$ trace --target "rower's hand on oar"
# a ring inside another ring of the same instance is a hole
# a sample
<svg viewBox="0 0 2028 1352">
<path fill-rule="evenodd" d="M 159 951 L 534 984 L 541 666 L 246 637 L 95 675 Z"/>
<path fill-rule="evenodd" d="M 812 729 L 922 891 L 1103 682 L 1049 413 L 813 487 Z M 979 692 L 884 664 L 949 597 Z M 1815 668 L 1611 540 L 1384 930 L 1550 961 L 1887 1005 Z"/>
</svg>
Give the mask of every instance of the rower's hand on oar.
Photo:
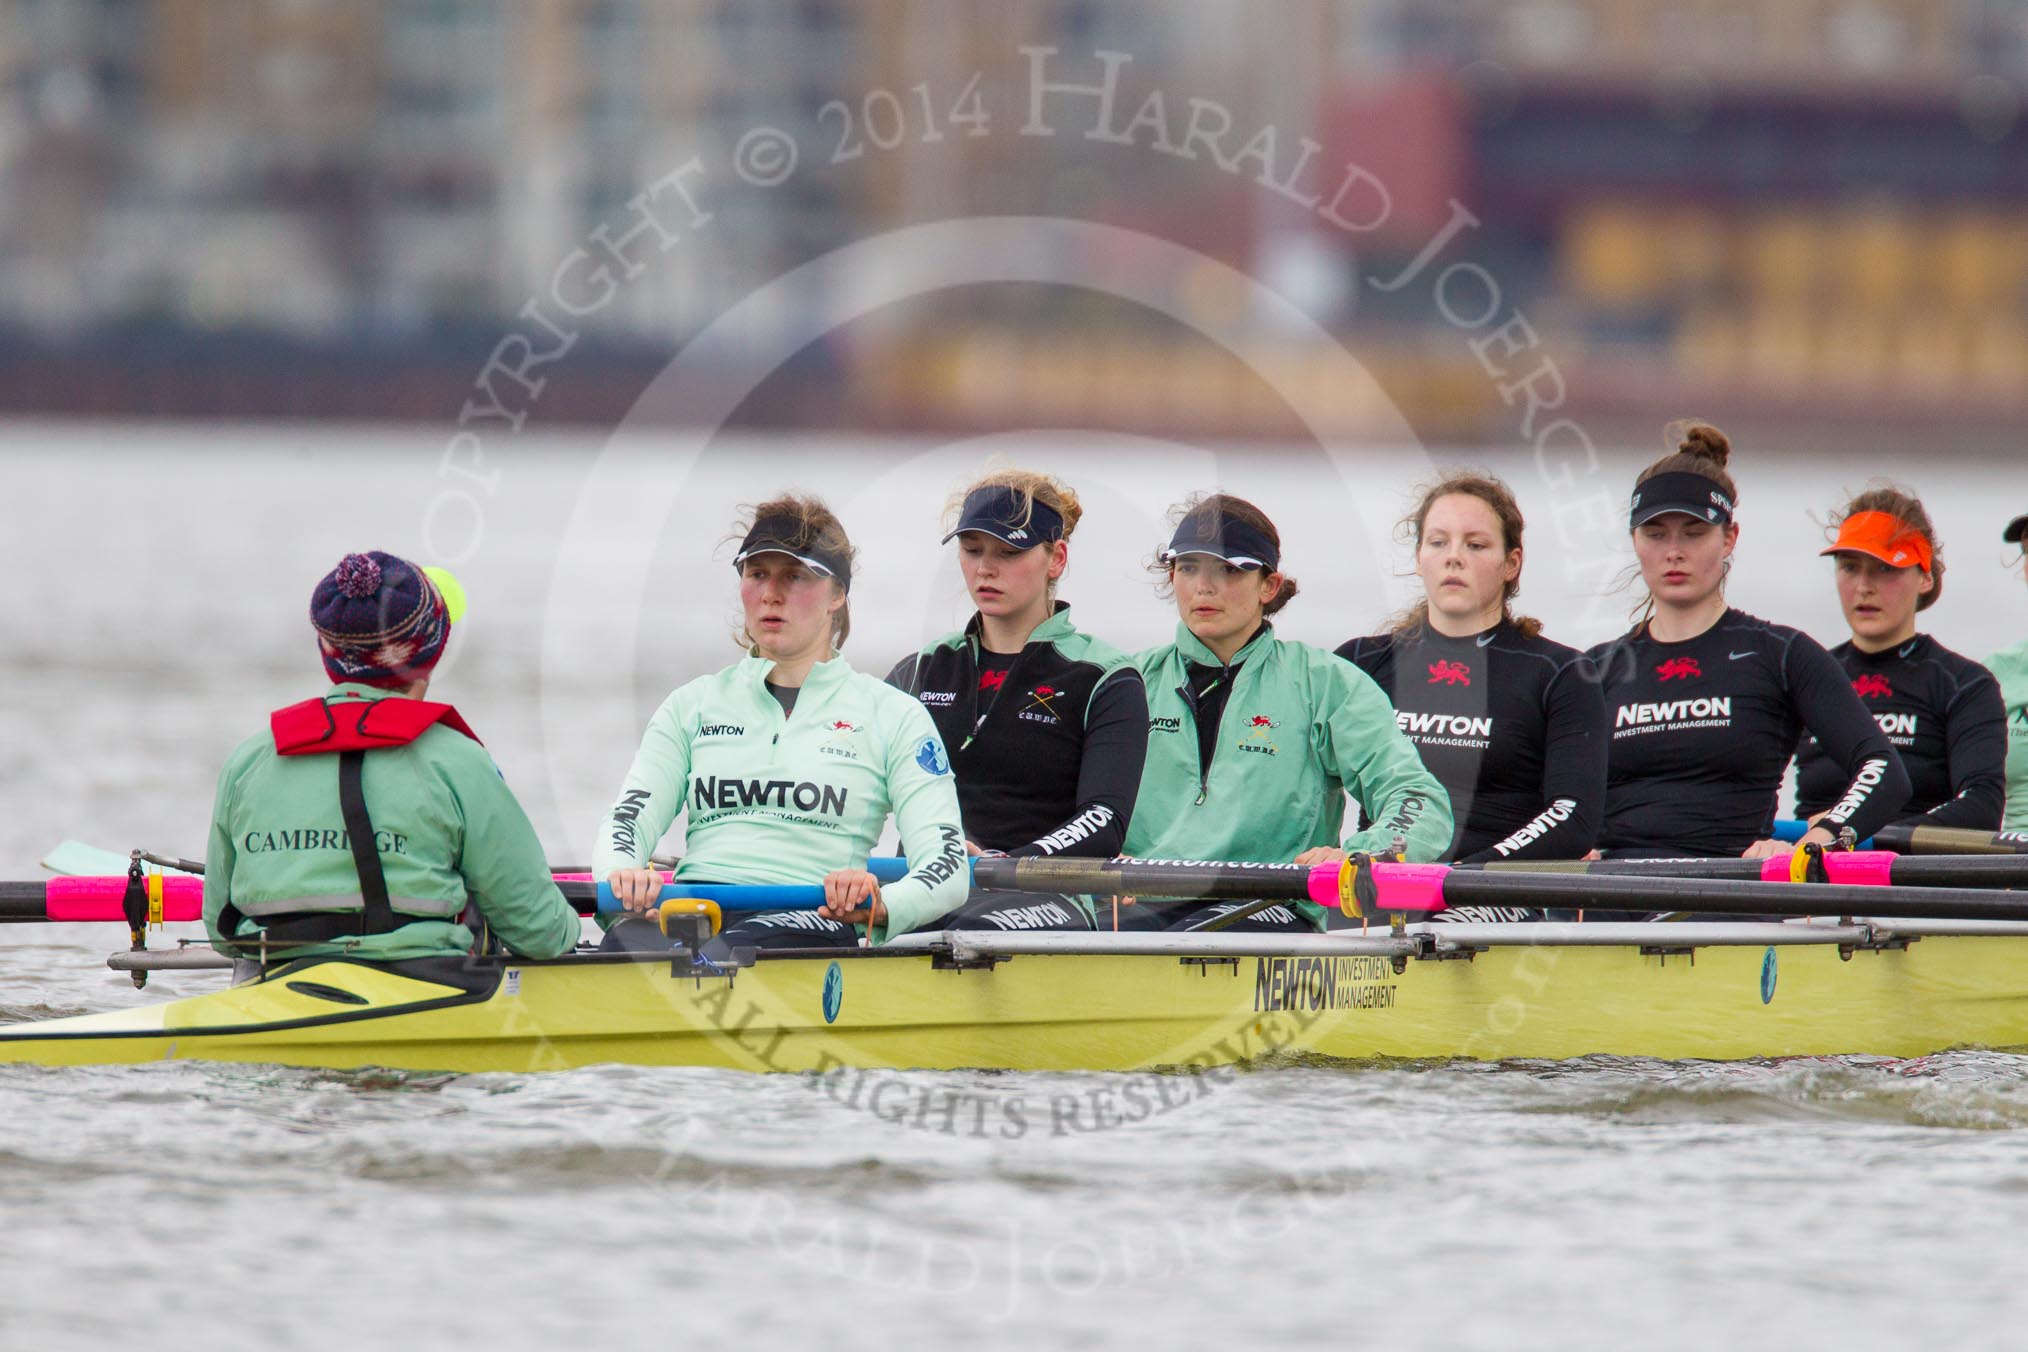
<svg viewBox="0 0 2028 1352">
<path fill-rule="evenodd" d="M 1348 856 L 1346 851 L 1330 847 L 1312 847 L 1297 855 L 1293 861 L 1297 866 L 1312 867 L 1328 864 L 1335 864 L 1344 862 Z"/>
<path fill-rule="evenodd" d="M 661 874 L 653 869 L 616 869 L 609 874 L 607 880 L 615 898 L 627 912 L 641 914 L 651 913 L 659 905 L 659 895 L 663 882 Z"/>
<path fill-rule="evenodd" d="M 823 881 L 825 900 L 818 914 L 843 923 L 876 925 L 884 923 L 887 917 L 878 880 L 871 872 L 861 869 L 841 869 L 828 874 Z"/>
<path fill-rule="evenodd" d="M 1796 850 L 1807 844 L 1813 843 L 1828 847 L 1836 842 L 1836 837 L 1829 829 L 1819 826 L 1812 826 L 1797 842 L 1788 842 L 1770 839 L 1758 841 L 1744 852 L 1742 857 L 1751 860 L 1786 859 Z"/>
</svg>

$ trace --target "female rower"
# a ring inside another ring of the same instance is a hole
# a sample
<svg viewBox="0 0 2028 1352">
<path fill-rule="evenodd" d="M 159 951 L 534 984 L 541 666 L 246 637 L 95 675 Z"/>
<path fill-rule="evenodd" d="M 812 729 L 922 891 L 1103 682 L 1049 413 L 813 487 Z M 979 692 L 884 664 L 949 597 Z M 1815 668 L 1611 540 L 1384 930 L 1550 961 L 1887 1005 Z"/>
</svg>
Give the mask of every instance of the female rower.
<svg viewBox="0 0 2028 1352">
<path fill-rule="evenodd" d="M 1908 796 L 1909 778 L 1885 735 L 1869 716 L 1836 661 L 1807 634 L 1730 609 L 1723 592 L 1740 529 L 1733 517 L 1739 493 L 1727 471 L 1730 443 L 1716 428 L 1693 423 L 1682 428 L 1678 448 L 1640 473 L 1630 504 L 1630 532 L 1648 597 L 1647 613 L 1626 636 L 1592 649 L 1611 722 L 1606 815 L 1600 846 L 1609 857 L 1774 856 L 1790 848 L 1767 839 L 1786 762 L 1804 730 L 1816 736 L 1844 779 L 1833 803 L 1803 841 L 1828 844 L 1846 826 L 1864 838 L 1891 818 Z"/>
<path fill-rule="evenodd" d="M 1913 785 L 1901 817 L 1925 825 L 1997 831 L 2005 809 L 2006 729 L 1999 687 L 1989 670 L 1917 632 L 1916 617 L 1942 595 L 1945 566 L 1930 518 L 1918 498 L 1885 485 L 1860 493 L 1838 514 L 1836 539 L 1822 554 L 1836 557 L 1836 589 L 1852 637 L 1832 649 L 1856 692 L 1899 753 Z M 1811 820 L 1834 804 L 1844 785 L 1844 772 L 1815 737 L 1806 735 L 1798 749 L 1797 815 Z"/>
<path fill-rule="evenodd" d="M 782 496 L 757 507 L 735 557 L 747 658 L 676 689 L 652 717 L 615 803 L 598 830 L 593 867 L 629 912 L 652 913 L 661 879 L 647 864 L 651 850 L 680 812 L 689 812 L 678 881 L 787 885 L 822 883 L 826 900 L 820 910 L 757 913 L 727 927 L 725 941 L 765 948 L 853 946 L 862 922 L 876 943 L 940 916 L 964 899 L 966 858 L 958 803 L 943 742 L 920 705 L 876 678 L 855 671 L 836 654 L 848 635 L 853 548 L 835 514 L 813 497 Z M 912 870 L 883 889 L 864 864 L 891 810 Z M 621 946 L 657 945 L 657 932 L 642 921 L 622 921 L 608 938 Z"/>
<path fill-rule="evenodd" d="M 1297 594 L 1296 580 L 1281 573 L 1279 532 L 1259 507 L 1228 494 L 1187 500 L 1177 511 L 1174 535 L 1157 560 L 1180 615 L 1174 642 L 1136 656 L 1149 693 L 1150 733 L 1136 809 L 1127 833 L 1126 854 L 1153 858 L 1318 863 L 1340 860 L 1351 851 L 1387 852 L 1398 838 L 1409 860 L 1434 861 L 1450 846 L 1453 826 L 1448 796 L 1398 729 L 1384 693 L 1362 672 L 1321 649 L 1276 637 L 1270 620 Z M 1232 930 L 1297 931 L 1321 927 L 1320 909 L 1303 903 L 1262 908 L 1228 924 Z M 1168 928 L 1211 927 L 1252 903 L 1185 906 Z M 1347 790 L 1373 826 L 1341 837 Z M 1130 914 L 1136 927 L 1163 927 L 1154 907 L 1136 906 Z"/>
<path fill-rule="evenodd" d="M 1068 541 L 1083 512 L 1074 491 L 1048 475 L 1012 469 L 986 475 L 963 494 L 945 543 L 957 539 L 959 567 L 977 611 L 965 627 L 898 663 L 888 681 L 921 701 L 949 748 L 971 854 L 1110 858 L 1120 852 L 1141 775 L 1147 740 L 1147 705 L 1141 676 L 1124 654 L 1077 630 L 1055 590 L 1068 562 Z M 1090 899 L 1001 892 L 976 894 L 936 928 L 1089 929 Z"/>
<path fill-rule="evenodd" d="M 1995 653 L 1986 663 L 2001 687 L 2008 737 L 2006 810 L 2002 829 L 2011 832 L 2028 832 L 2028 639 Z M 2003 531 L 2003 543 L 2022 547 L 2023 580 L 2028 580 L 2028 524 L 2028 513 L 2015 517 Z"/>
<path fill-rule="evenodd" d="M 1337 650 L 1391 695 L 1399 724 L 1450 795 L 1458 828 L 1448 856 L 1463 862 L 1580 858 L 1593 847 L 1604 813 L 1607 741 L 1602 696 L 1579 652 L 1541 637 L 1540 622 L 1512 613 L 1523 563 L 1521 510 L 1508 485 L 1491 476 L 1460 471 L 1447 474 L 1426 490 L 1402 527 L 1415 546 L 1415 567 L 1426 595 L 1389 633 L 1349 641 Z"/>
</svg>

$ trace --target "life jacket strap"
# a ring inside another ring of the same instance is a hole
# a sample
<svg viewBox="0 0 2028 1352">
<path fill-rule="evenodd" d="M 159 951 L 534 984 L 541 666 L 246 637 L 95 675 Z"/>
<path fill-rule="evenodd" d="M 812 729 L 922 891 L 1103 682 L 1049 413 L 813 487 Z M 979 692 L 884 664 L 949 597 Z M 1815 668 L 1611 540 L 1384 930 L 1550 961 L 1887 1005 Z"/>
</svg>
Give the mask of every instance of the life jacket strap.
<svg viewBox="0 0 2028 1352">
<path fill-rule="evenodd" d="M 385 875 L 376 845 L 376 837 L 363 792 L 362 781 L 365 750 L 349 750 L 339 754 L 338 775 L 340 807 L 360 883 L 363 906 L 358 933 L 377 934 L 391 932 L 406 921 L 397 921 L 391 906 Z"/>
</svg>

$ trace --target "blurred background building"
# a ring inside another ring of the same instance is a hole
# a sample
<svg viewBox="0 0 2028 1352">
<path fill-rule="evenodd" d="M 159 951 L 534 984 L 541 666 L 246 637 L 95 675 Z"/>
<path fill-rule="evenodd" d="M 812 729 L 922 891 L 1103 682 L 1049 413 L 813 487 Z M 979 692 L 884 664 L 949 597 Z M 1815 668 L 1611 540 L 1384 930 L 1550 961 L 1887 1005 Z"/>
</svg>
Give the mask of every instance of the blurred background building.
<svg viewBox="0 0 2028 1352">
<path fill-rule="evenodd" d="M 1683 412 L 1789 419 L 1826 437 L 1898 438 L 1927 427 L 2004 440 L 2028 415 L 2028 11 L 2025 0 L 1320 0 L 960 4 L 915 0 L 0 0 L 0 411 L 451 419 L 504 331 L 592 231 L 624 229 L 634 197 L 696 155 L 712 168 L 712 220 L 582 324 L 583 342 L 553 368 L 536 417 L 547 422 L 611 422 L 704 324 L 794 265 L 895 226 L 973 214 L 1070 216 L 1162 235 L 1293 298 L 1357 354 L 1421 433 L 1450 440 L 1513 440 L 1518 417 L 1426 284 L 1385 291 L 1370 283 L 1408 268 L 1461 204 L 1477 221 L 1453 247 L 1498 281 L 1503 319 L 1522 312 L 1555 360 L 1573 412 L 1641 420 Z M 829 335 L 779 372 L 741 411 L 749 423 L 944 429 L 1042 421 L 1276 437 L 1294 426 L 1266 385 L 1172 321 L 1066 288 L 993 287 L 908 305 Z M 1175 138 L 1196 98 L 1231 115 L 1230 153 L 1272 126 L 1282 168 L 1314 141 L 1317 185 L 1355 163 L 1386 184 L 1392 208 L 1378 227 L 1349 232 L 1259 184 L 1255 170 L 1088 139 L 1091 99 L 1052 102 L 1056 136 L 1025 136 L 1036 44 L 1057 48 L 1051 79 L 1097 81 L 1101 51 L 1124 52 L 1116 127 L 1159 91 Z M 754 188 L 724 172 L 745 132 L 767 124 L 795 135 L 800 167 L 777 188 Z M 1219 268 L 1166 277 L 1177 311 L 1230 319 L 1248 303 Z M 1328 362 L 1293 335 L 1261 334 L 1286 379 L 1327 378 Z M 1338 431 L 1357 436 L 1366 415 L 1349 392 Z"/>
</svg>

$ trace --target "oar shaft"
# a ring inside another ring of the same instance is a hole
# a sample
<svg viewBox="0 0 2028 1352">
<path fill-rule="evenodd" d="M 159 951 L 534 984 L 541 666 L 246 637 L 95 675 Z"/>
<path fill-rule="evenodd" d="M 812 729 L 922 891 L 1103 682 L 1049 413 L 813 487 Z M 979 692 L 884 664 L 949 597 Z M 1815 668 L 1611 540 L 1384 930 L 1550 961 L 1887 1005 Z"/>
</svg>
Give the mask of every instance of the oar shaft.
<svg viewBox="0 0 2028 1352">
<path fill-rule="evenodd" d="M 2028 897 L 1962 888 L 1773 883 L 1716 879 L 1505 874 L 1453 870 L 1442 881 L 1443 900 L 1449 906 L 1486 904 L 1540 908 L 1604 908 L 1742 915 L 1880 915 L 1915 918 L 2028 919 Z M 1389 864 L 1376 868 L 1383 911 L 1388 908 Z"/>
<path fill-rule="evenodd" d="M 1987 888 L 2028 887 L 2028 857 L 1999 855 L 1909 857 L 1882 851 L 1831 852 L 1823 856 L 1829 883 L 1848 885 Z M 1791 860 L 1786 858 L 1762 860 L 1694 858 L 1587 861 L 1517 861 L 1455 866 L 1458 872 L 1538 875 L 1783 882 L 1790 881 Z"/>
<path fill-rule="evenodd" d="M 897 856 L 871 856 L 866 862 L 866 867 L 882 885 L 900 880 L 908 874 L 907 859 Z M 591 883 L 594 875 L 589 868 L 558 868 L 551 875 L 559 885 L 570 883 Z M 675 870 L 668 868 L 658 868 L 665 880 L 673 879 Z"/>
<path fill-rule="evenodd" d="M 1878 848 L 1904 854 L 1927 855 L 2028 855 L 2028 833 L 2012 832 L 1991 832 L 1905 823 L 1884 826 L 1875 834 L 1874 843 Z"/>
<path fill-rule="evenodd" d="M 1051 892 L 1103 896 L 1141 896 L 1198 900 L 1311 899 L 1314 868 L 1292 864 L 1038 858 L 980 858 L 973 862 L 974 884 L 982 889 Z M 1323 870 L 1335 878 L 1335 864 Z"/>
</svg>

